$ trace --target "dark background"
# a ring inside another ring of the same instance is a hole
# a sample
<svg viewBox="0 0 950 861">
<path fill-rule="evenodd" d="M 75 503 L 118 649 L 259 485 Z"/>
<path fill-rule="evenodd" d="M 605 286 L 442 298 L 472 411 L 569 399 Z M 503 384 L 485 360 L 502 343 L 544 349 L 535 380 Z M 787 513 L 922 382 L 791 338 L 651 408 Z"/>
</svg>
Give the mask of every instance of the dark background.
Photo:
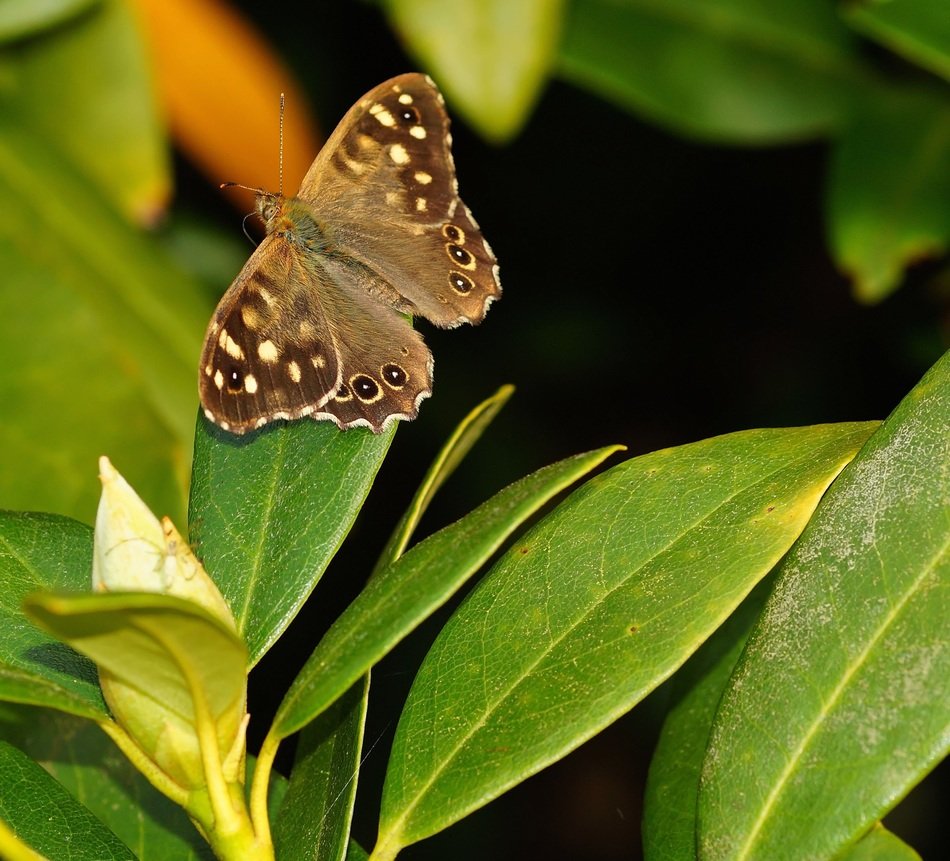
<svg viewBox="0 0 950 861">
<path fill-rule="evenodd" d="M 307 607 L 251 676 L 252 748 L 286 687 L 324 628 L 358 591 L 384 542 L 440 445 L 467 411 L 506 382 L 516 384 L 516 394 L 440 496 L 423 525 L 423 535 L 461 516 L 507 483 L 558 458 L 611 443 L 624 443 L 632 455 L 746 428 L 884 418 L 946 347 L 948 279 L 936 264 L 918 267 L 897 293 L 876 307 L 859 306 L 826 251 L 822 200 L 828 152 L 820 142 L 762 149 L 716 147 L 680 139 L 582 90 L 553 80 L 522 134 L 504 148 L 489 145 L 458 120 L 452 130 L 461 191 L 499 257 L 504 295 L 479 328 L 439 331 L 421 324 L 436 359 L 435 390 L 415 423 L 401 427 L 365 510 Z M 628 859 L 640 856 L 639 824 L 645 775 L 662 717 L 665 692 L 662 688 L 633 712 L 573 754 L 444 833 L 404 852 L 407 859 Z M 318 4 L 318 20 L 312 20 L 313 3 L 245 4 L 244 11 L 271 40 L 308 90 L 326 134 L 360 94 L 392 75 L 415 69 L 377 8 L 359 3 Z M 399 710 L 419 662 L 451 607 L 410 638 L 375 671 L 354 836 L 372 846 L 382 774 Z M 926 856 L 941 802 L 936 775 L 921 785 L 887 823 Z M 204 179 L 180 164 L 180 200 L 207 203 Z M 239 220 L 222 202 L 219 219 L 239 230 Z"/>
</svg>

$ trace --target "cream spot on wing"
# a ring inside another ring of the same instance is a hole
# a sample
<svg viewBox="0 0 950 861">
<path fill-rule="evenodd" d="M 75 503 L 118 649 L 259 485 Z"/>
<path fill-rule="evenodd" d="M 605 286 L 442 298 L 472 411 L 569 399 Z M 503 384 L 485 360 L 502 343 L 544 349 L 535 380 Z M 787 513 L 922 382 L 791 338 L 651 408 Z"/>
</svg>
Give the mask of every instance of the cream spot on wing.
<svg viewBox="0 0 950 861">
<path fill-rule="evenodd" d="M 413 99 L 411 95 L 407 93 L 402 93 L 398 99 L 399 103 L 405 105 L 409 105 L 413 103 Z"/>
<path fill-rule="evenodd" d="M 390 146 L 390 157 L 394 163 L 401 166 L 409 163 L 410 157 L 404 146 L 398 143 Z"/>
<path fill-rule="evenodd" d="M 260 316 L 256 308 L 251 305 L 244 305 L 241 309 L 241 317 L 244 324 L 251 330 L 257 329 L 260 323 Z"/>
<path fill-rule="evenodd" d="M 426 138 L 427 133 L 425 128 L 417 125 L 410 128 L 409 132 L 415 139 L 422 140 Z"/>
<path fill-rule="evenodd" d="M 244 389 L 250 394 L 254 394 L 258 388 L 258 384 L 255 377 L 248 373 L 244 378 Z"/>
<path fill-rule="evenodd" d="M 381 105 L 377 104 L 370 109 L 370 113 L 375 116 L 376 120 L 386 127 L 395 127 L 395 119 L 392 114 Z"/>
<path fill-rule="evenodd" d="M 344 162 L 349 169 L 355 174 L 360 175 L 364 172 L 365 168 L 364 164 L 348 157 L 344 157 Z"/>
<path fill-rule="evenodd" d="M 295 361 L 290 361 L 287 367 L 289 375 L 293 382 L 299 383 L 301 379 L 301 370 L 299 364 Z"/>
<path fill-rule="evenodd" d="M 263 300 L 269 307 L 273 307 L 275 303 L 275 300 L 273 296 L 266 288 L 262 287 L 258 287 L 258 291 L 260 295 Z"/>
<path fill-rule="evenodd" d="M 272 363 L 276 362 L 279 356 L 279 352 L 277 348 L 271 340 L 265 340 L 259 344 L 257 352 L 261 360 L 267 363 Z"/>
<path fill-rule="evenodd" d="M 222 349 L 224 349 L 228 336 L 227 330 L 222 328 L 219 335 L 218 340 L 218 346 Z"/>
<path fill-rule="evenodd" d="M 207 364 L 205 367 L 204 371 L 207 376 L 211 376 L 212 374 L 213 368 L 211 364 Z"/>
<path fill-rule="evenodd" d="M 230 357 L 239 360 L 244 360 L 244 353 L 241 347 L 228 335 L 225 345 L 225 350 Z"/>
<path fill-rule="evenodd" d="M 311 361 L 315 368 L 320 369 L 324 369 L 327 364 L 325 357 L 322 355 L 318 354 L 311 357 Z"/>
<path fill-rule="evenodd" d="M 215 372 L 214 377 L 214 381 L 216 388 L 220 390 L 223 388 L 224 380 L 223 375 L 220 369 Z"/>
<path fill-rule="evenodd" d="M 414 175 L 415 181 L 423 185 L 429 185 L 432 181 L 432 177 L 429 173 L 422 171 L 417 171 Z"/>
<path fill-rule="evenodd" d="M 425 212 L 427 208 L 427 202 L 425 198 L 421 197 L 416 197 L 416 210 L 419 212 Z"/>
</svg>

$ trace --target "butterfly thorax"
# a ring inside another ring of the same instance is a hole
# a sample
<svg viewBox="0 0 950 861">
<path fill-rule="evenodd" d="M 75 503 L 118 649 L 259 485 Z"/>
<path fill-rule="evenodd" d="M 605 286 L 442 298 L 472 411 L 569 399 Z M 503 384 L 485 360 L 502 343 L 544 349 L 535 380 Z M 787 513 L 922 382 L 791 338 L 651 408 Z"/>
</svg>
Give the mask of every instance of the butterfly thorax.
<svg viewBox="0 0 950 861">
<path fill-rule="evenodd" d="M 325 226 L 319 222 L 312 208 L 298 198 L 267 192 L 260 192 L 257 198 L 256 209 L 264 222 L 266 233 L 270 235 L 276 233 L 296 245 L 318 252 L 326 252 L 330 245 Z"/>
</svg>

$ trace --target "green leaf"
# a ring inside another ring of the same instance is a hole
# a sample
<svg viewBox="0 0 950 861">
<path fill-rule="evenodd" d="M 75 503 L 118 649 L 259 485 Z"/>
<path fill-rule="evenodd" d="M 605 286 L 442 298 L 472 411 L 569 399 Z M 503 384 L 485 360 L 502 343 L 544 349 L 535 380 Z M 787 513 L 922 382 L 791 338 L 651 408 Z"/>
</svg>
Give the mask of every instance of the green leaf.
<svg viewBox="0 0 950 861">
<path fill-rule="evenodd" d="M 510 549 L 445 626 L 417 675 L 396 733 L 384 789 L 379 844 L 380 857 L 436 832 L 567 753 L 619 717 L 668 676 L 723 622 L 788 548 L 810 516 L 824 490 L 874 427 L 866 423 L 741 432 L 632 459 L 589 481 Z"/>
<path fill-rule="evenodd" d="M 696 857 L 696 808 L 699 791 L 699 781 L 710 729 L 720 698 L 748 636 L 768 596 L 773 580 L 771 576 L 760 582 L 736 611 L 689 660 L 671 681 L 670 706 L 651 763 L 645 792 L 643 820 L 643 848 L 646 861 L 693 861 Z"/>
<path fill-rule="evenodd" d="M 904 267 L 924 257 L 944 253 L 950 242 L 950 98 L 939 93 L 895 92 L 869 102 L 848 127 L 833 151 L 828 203 L 830 243 L 838 265 L 854 280 L 855 297 L 866 302 L 880 302 L 900 284 Z"/>
<path fill-rule="evenodd" d="M 348 532 L 367 495 L 390 444 L 395 427 L 376 435 L 362 428 L 342 432 L 329 422 L 301 421 L 272 426 L 241 438 L 225 433 L 199 415 L 196 439 L 189 518 L 192 546 L 229 603 L 254 665 L 285 629 L 313 589 Z"/>
<path fill-rule="evenodd" d="M 368 673 L 301 733 L 289 785 L 274 827 L 274 840 L 279 858 L 321 861 L 341 861 L 346 855 L 360 763 L 369 678 Z"/>
<path fill-rule="evenodd" d="M 138 861 L 193 861 L 210 857 L 210 851 L 182 809 L 163 796 L 136 770 L 98 726 L 86 720 L 48 710 L 22 706 L 14 708 L 7 706 L 0 713 L 0 737 L 10 742 L 41 764 L 80 803 L 109 828 L 127 845 L 134 848 Z"/>
<path fill-rule="evenodd" d="M 409 49 L 434 76 L 450 102 L 469 123 L 488 139 L 499 143 L 511 139 L 523 126 L 547 79 L 556 54 L 563 16 L 564 0 L 483 0 L 477 3 L 447 3 L 436 0 L 386 0 L 385 5 L 391 22 Z"/>
<path fill-rule="evenodd" d="M 579 0 L 573 5 L 561 51 L 560 70 L 568 80 L 590 89 L 681 134 L 716 141 L 758 144 L 780 142 L 823 135 L 843 123 L 858 89 L 870 81 L 855 53 L 855 41 L 838 20 L 833 5 L 825 0 L 717 0 L 621 0 Z"/>
<path fill-rule="evenodd" d="M 513 531 L 550 499 L 598 465 L 620 447 L 610 447 L 575 456 L 542 469 L 504 489 L 463 518 L 422 541 L 374 577 L 321 640 L 281 703 L 271 731 L 282 738 L 292 734 L 318 715 L 386 653 L 448 599 L 457 589 L 489 559 Z"/>
<path fill-rule="evenodd" d="M 501 387 L 495 394 L 481 403 L 466 416 L 447 441 L 431 465 L 404 515 L 381 554 L 372 574 L 398 559 L 404 552 L 422 517 L 437 492 L 452 474 L 514 392 L 514 388 L 510 385 Z"/>
<path fill-rule="evenodd" d="M 48 141 L 53 142 L 87 176 L 97 184 L 117 209 L 131 220 L 144 224 L 154 224 L 164 209 L 170 193 L 171 175 L 165 133 L 159 117 L 148 60 L 131 4 L 122 0 L 103 0 L 93 10 L 53 32 L 17 45 L 8 58 L 14 85 L 11 99 L 23 120 Z"/>
<path fill-rule="evenodd" d="M 108 713 L 100 691 L 95 668 L 88 660 L 36 628 L 24 615 L 21 608 L 23 597 L 36 589 L 88 591 L 91 582 L 92 530 L 83 524 L 53 515 L 0 512 L 0 579 L 5 584 L 0 593 L 0 699 L 47 706 L 96 720 L 107 719 Z"/>
<path fill-rule="evenodd" d="M 56 26 L 100 2 L 100 0 L 5 0 L 0 5 L 0 43 L 35 34 L 42 30 Z"/>
<path fill-rule="evenodd" d="M 117 861 L 121 859 L 135 860 L 135 856 L 126 845 L 80 804 L 40 766 L 12 745 L 0 740 L 0 818 L 11 826 L 21 840 L 50 859 L 57 861 Z"/>
<path fill-rule="evenodd" d="M 945 0 L 850 0 L 844 6 L 845 20 L 859 30 L 912 61 L 924 66 L 950 80 L 950 21 Z"/>
<path fill-rule="evenodd" d="M 369 857 L 368 853 L 354 841 L 350 841 L 346 856 L 346 861 L 366 861 Z"/>
<path fill-rule="evenodd" d="M 13 110 L 0 110 L 0 302 L 6 310 L 0 321 L 0 400 L 17 420 L 0 423 L 0 507 L 46 509 L 91 520 L 99 490 L 93 471 L 99 455 L 107 452 L 153 509 L 181 520 L 189 451 L 194 431 L 196 360 L 210 309 L 200 287 L 161 253 L 155 244 L 118 216 L 97 190 L 37 134 L 30 132 Z"/>
<path fill-rule="evenodd" d="M 917 852 L 880 824 L 876 824 L 870 831 L 848 850 L 838 857 L 841 861 L 920 861 L 920 856 Z"/>
<path fill-rule="evenodd" d="M 700 789 L 700 854 L 720 858 L 771 858 L 832 857 L 853 842 L 890 808 L 946 753 L 950 736 L 950 640 L 946 623 L 950 616 L 950 522 L 947 515 L 950 490 L 950 352 L 935 365 L 878 430 L 833 485 L 799 541 L 780 567 L 777 584 L 721 701 L 711 736 Z"/>
</svg>

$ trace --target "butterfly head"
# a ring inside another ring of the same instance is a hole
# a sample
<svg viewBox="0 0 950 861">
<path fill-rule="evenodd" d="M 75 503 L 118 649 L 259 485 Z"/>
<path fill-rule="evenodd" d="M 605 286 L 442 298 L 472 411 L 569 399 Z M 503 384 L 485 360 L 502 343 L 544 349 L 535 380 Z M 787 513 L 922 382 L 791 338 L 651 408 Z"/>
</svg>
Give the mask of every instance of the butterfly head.
<svg viewBox="0 0 950 861">
<path fill-rule="evenodd" d="M 274 227 L 275 223 L 282 213 L 285 199 L 282 195 L 257 189 L 256 208 L 257 212 L 264 222 L 268 234 L 271 233 Z"/>
</svg>

